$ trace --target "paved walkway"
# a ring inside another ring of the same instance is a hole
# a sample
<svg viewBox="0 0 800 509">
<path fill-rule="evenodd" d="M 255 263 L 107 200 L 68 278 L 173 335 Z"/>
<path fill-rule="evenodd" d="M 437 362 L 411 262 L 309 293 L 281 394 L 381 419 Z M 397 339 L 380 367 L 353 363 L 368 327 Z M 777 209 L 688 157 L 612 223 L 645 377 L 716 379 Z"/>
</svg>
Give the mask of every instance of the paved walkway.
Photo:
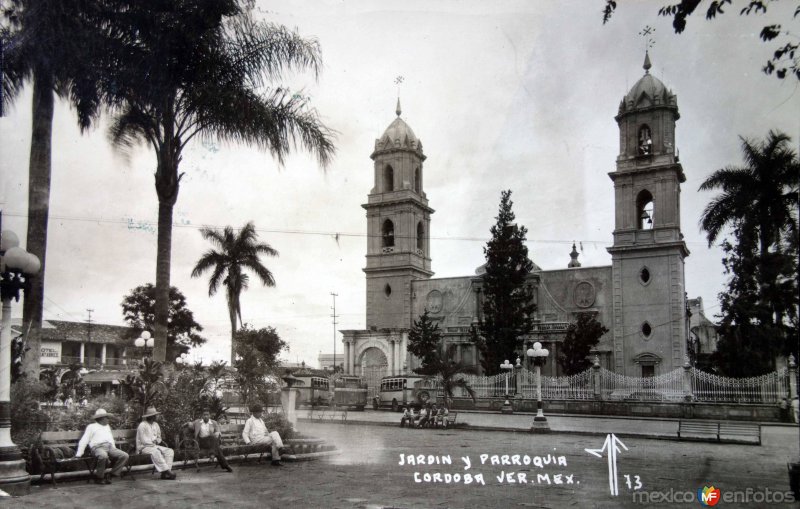
<svg viewBox="0 0 800 509">
<path fill-rule="evenodd" d="M 638 418 L 606 416 L 556 414 L 546 416 L 552 432 L 597 435 L 613 433 L 621 437 L 637 437 L 671 439 L 677 439 L 678 419 Z M 457 422 L 468 424 L 470 428 L 489 430 L 516 431 L 526 431 L 530 429 L 534 414 L 530 413 L 517 413 L 508 415 L 495 412 L 464 411 L 458 410 Z M 396 412 L 366 410 L 362 412 L 354 411 L 347 411 L 347 422 L 358 423 L 382 425 L 399 425 L 401 414 Z M 793 430 L 795 436 L 799 436 L 797 425 L 769 423 L 762 423 L 762 435 L 765 437 L 779 431 L 781 435 L 788 435 Z M 326 410 L 298 410 L 298 415 L 301 420 L 318 421 L 320 415 L 326 420 Z"/>
<path fill-rule="evenodd" d="M 178 472 L 178 481 L 164 481 L 140 472 L 134 481 L 121 480 L 110 486 L 98 486 L 81 481 L 65 482 L 55 489 L 47 485 L 33 487 L 30 496 L 11 500 L 0 500 L 0 508 L 28 509 L 74 507 L 142 509 L 156 507 L 172 509 L 218 507 L 373 509 L 482 508 L 644 507 L 648 503 L 633 498 L 636 491 L 666 497 L 674 495 L 693 496 L 705 485 L 714 485 L 726 493 L 781 492 L 782 498 L 788 488 L 786 463 L 798 455 L 797 428 L 771 427 L 775 440 L 760 446 L 694 443 L 626 437 L 618 455 L 618 496 L 611 495 L 607 457 L 597 458 L 584 450 L 602 447 L 602 437 L 556 433 L 546 436 L 517 432 L 411 429 L 359 424 L 352 420 L 347 424 L 301 420 L 298 430 L 334 442 L 343 452 L 330 460 L 286 464 L 283 468 L 252 462 L 233 465 L 233 475 L 208 466 L 196 473 L 193 469 Z M 563 464 L 508 466 L 480 460 L 482 455 L 564 456 Z M 417 457 L 452 458 L 452 464 L 415 465 L 399 464 L 400 455 Z M 720 503 L 718 507 L 798 507 L 785 503 L 773 505 L 751 499 L 751 503 Z M 697 501 L 677 505 L 660 498 L 659 507 L 701 507 Z M 465 484 L 465 473 L 482 474 L 484 481 Z M 434 482 L 433 473 L 443 480 L 457 473 L 463 478 L 458 482 Z M 385 415 L 397 417 L 389 412 L 374 412 L 372 418 Z M 466 469 L 463 457 L 470 457 L 471 469 Z M 512 470 L 514 483 L 505 475 Z M 522 473 L 526 482 L 519 482 Z"/>
</svg>

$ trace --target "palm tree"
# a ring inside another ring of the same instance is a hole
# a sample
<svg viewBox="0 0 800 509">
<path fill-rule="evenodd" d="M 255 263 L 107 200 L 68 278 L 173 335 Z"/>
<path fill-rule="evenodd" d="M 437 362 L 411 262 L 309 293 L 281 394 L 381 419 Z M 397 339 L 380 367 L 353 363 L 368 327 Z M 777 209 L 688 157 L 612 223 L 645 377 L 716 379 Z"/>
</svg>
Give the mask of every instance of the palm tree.
<svg viewBox="0 0 800 509">
<path fill-rule="evenodd" d="M 464 375 L 474 373 L 475 368 L 460 361 L 454 361 L 456 349 L 454 344 L 446 348 L 442 345 L 434 350 L 428 358 L 423 366 L 414 370 L 416 372 L 425 376 L 424 383 L 435 383 L 443 393 L 445 405 L 449 410 L 456 388 L 462 388 L 475 402 L 475 392 L 469 384 Z"/>
<path fill-rule="evenodd" d="M 51 143 L 55 96 L 68 99 L 76 111 L 81 131 L 85 131 L 96 118 L 101 103 L 97 88 L 98 73 L 100 66 L 95 65 L 105 54 L 104 48 L 109 40 L 99 29 L 98 3 L 93 0 L 0 0 L 0 8 L 4 22 L 0 29 L 0 46 L 2 50 L 2 98 L 14 99 L 27 83 L 32 85 L 32 128 L 29 164 L 28 215 L 26 249 L 41 260 L 40 277 L 32 278 L 30 287 L 25 294 L 23 317 L 26 329 L 30 331 L 25 340 L 31 351 L 38 352 L 43 311 L 51 171 Z M 38 379 L 39 355 L 29 355 L 24 358 L 24 371 Z"/>
<path fill-rule="evenodd" d="M 771 247 L 779 243 L 786 233 L 796 236 L 797 228 L 798 186 L 800 182 L 800 167 L 796 153 L 789 146 L 790 138 L 784 133 L 770 131 L 766 140 L 759 143 L 741 137 L 745 166 L 729 166 L 716 171 L 701 184 L 699 191 L 721 190 L 722 192 L 707 205 L 701 217 L 701 228 L 707 232 L 709 247 L 727 225 L 739 228 L 741 240 L 757 243 L 762 259 L 766 258 Z"/>
<path fill-rule="evenodd" d="M 249 276 L 243 271 L 248 270 L 257 275 L 264 286 L 275 287 L 275 280 L 270 270 L 262 264 L 259 255 L 277 256 L 278 252 L 268 244 L 257 242 L 257 235 L 253 222 L 248 222 L 237 235 L 229 225 L 221 232 L 207 228 L 200 229 L 202 236 L 218 248 L 207 251 L 198 261 L 192 272 L 191 277 L 200 277 L 205 271 L 213 269 L 209 281 L 209 296 L 214 296 L 221 282 L 225 287 L 228 309 L 231 326 L 231 367 L 235 360 L 235 337 L 237 329 L 237 321 L 242 326 L 240 294 L 249 287 Z"/>
<path fill-rule="evenodd" d="M 118 20 L 129 41 L 119 59 L 124 65 L 105 83 L 104 91 L 115 106 L 115 116 L 109 133 L 114 146 L 124 149 L 139 143 L 149 144 L 156 156 L 155 187 L 159 202 L 156 273 L 155 359 L 164 360 L 165 355 L 170 277 L 172 218 L 182 176 L 179 170 L 182 152 L 195 136 L 253 145 L 271 153 L 281 165 L 290 151 L 299 145 L 315 154 L 320 164 L 325 168 L 334 152 L 332 133 L 320 121 L 315 110 L 307 107 L 305 98 L 280 87 L 269 88 L 288 71 L 312 70 L 316 77 L 321 67 L 320 49 L 316 40 L 303 38 L 281 26 L 255 21 L 250 17 L 247 0 L 193 0 L 181 1 L 154 0 L 146 2 L 126 2 L 125 16 Z"/>
</svg>

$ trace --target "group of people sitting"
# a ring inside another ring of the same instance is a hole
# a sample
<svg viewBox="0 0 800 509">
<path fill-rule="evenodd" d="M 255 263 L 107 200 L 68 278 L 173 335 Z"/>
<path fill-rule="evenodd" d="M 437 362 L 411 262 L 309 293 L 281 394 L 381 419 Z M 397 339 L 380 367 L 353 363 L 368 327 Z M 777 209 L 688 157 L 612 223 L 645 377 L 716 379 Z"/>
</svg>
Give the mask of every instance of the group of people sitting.
<svg viewBox="0 0 800 509">
<path fill-rule="evenodd" d="M 441 427 L 446 428 L 448 423 L 447 416 L 449 415 L 449 411 L 445 405 L 439 405 L 428 403 L 422 405 L 417 413 L 417 409 L 412 407 L 403 407 L 403 413 L 400 423 L 400 427 Z"/>
<path fill-rule="evenodd" d="M 78 445 L 76 452 L 77 457 L 83 456 L 87 448 L 96 461 L 94 480 L 95 484 L 111 484 L 111 478 L 118 476 L 129 460 L 129 454 L 117 448 L 108 420 L 112 414 L 101 408 L 96 411 L 92 418 L 95 422 L 88 425 Z M 136 441 L 136 454 L 149 454 L 156 471 L 160 472 L 161 479 L 174 480 L 178 476 L 172 471 L 174 452 L 163 440 L 157 418 L 160 413 L 153 407 L 149 407 L 142 416 L 142 421 L 137 428 Z M 243 430 L 242 437 L 245 444 L 262 444 L 271 445 L 272 465 L 282 466 L 280 453 L 284 446 L 281 438 L 277 431 L 269 432 L 262 417 L 264 408 L 260 405 L 254 405 L 251 409 L 251 417 L 247 420 Z M 192 423 L 195 438 L 200 448 L 212 451 L 220 467 L 228 472 L 232 472 L 220 446 L 221 434 L 220 425 L 210 417 L 209 410 L 203 410 L 201 416 Z M 110 470 L 105 470 L 110 459 L 111 465 Z"/>
</svg>

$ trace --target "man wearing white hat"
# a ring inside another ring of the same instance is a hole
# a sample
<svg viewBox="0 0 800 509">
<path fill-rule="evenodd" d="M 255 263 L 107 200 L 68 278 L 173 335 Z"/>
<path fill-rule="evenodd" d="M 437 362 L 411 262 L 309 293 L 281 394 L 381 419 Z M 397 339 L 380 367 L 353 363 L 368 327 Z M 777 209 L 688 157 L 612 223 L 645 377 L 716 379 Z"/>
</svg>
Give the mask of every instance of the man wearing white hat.
<svg viewBox="0 0 800 509">
<path fill-rule="evenodd" d="M 108 422 L 109 413 L 105 409 L 99 408 L 92 417 L 96 422 L 88 425 L 78 445 L 76 456 L 83 456 L 85 450 L 88 445 L 91 455 L 96 458 L 95 483 L 100 484 L 111 484 L 111 476 L 118 475 L 122 468 L 127 464 L 129 457 L 127 453 L 116 448 L 112 432 Z M 110 457 L 113 464 L 110 472 L 106 475 L 106 465 Z"/>
<path fill-rule="evenodd" d="M 174 456 L 174 451 L 166 446 L 165 442 L 162 440 L 160 426 L 156 421 L 156 417 L 160 412 L 156 411 L 155 407 L 149 407 L 142 416 L 143 419 L 137 428 L 136 445 L 138 453 L 149 454 L 154 465 L 157 471 L 161 473 L 161 478 L 173 480 L 177 477 L 171 470 Z"/>
</svg>

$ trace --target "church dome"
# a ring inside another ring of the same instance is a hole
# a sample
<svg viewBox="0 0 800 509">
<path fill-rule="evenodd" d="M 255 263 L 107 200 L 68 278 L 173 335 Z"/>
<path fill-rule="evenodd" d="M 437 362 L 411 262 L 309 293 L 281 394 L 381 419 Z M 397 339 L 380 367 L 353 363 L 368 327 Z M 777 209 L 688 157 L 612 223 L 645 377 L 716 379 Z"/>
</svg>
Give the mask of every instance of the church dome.
<svg viewBox="0 0 800 509">
<path fill-rule="evenodd" d="M 662 81 L 649 73 L 649 70 L 652 66 L 649 58 L 649 54 L 646 53 L 643 67 L 646 72 L 634 85 L 620 103 L 619 114 L 636 109 L 642 109 L 657 106 L 665 106 L 677 108 L 677 100 L 675 95 L 666 87 Z"/>
<path fill-rule="evenodd" d="M 411 128 L 400 116 L 402 112 L 399 99 L 398 97 L 396 112 L 397 116 L 376 141 L 374 154 L 380 152 L 395 149 L 409 149 L 422 155 L 422 143 L 416 136 Z"/>
</svg>

